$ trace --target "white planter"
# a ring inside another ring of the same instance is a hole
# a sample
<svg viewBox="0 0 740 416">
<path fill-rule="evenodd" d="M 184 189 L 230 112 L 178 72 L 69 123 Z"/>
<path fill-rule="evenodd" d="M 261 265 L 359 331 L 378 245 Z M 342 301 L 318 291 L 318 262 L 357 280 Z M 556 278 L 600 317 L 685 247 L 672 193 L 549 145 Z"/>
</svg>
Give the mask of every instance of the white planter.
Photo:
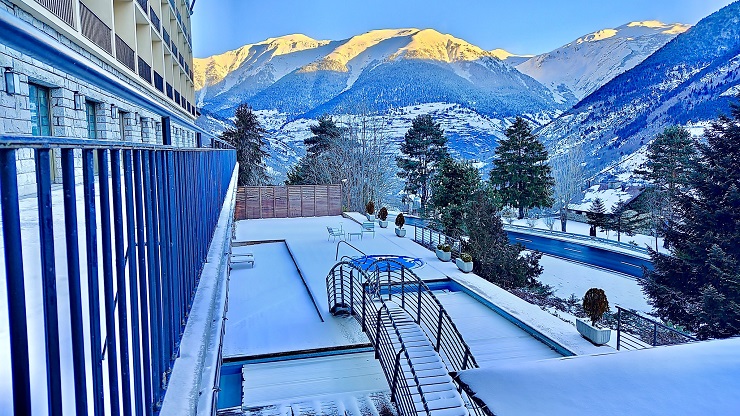
<svg viewBox="0 0 740 416">
<path fill-rule="evenodd" d="M 459 258 L 455 259 L 455 261 L 457 266 L 462 272 L 467 273 L 471 272 L 473 269 L 473 262 L 464 262 Z"/>
<path fill-rule="evenodd" d="M 373 214 L 365 214 L 368 221 L 374 222 L 376 218 L 377 217 Z"/>
<path fill-rule="evenodd" d="M 405 237 L 406 233 L 406 229 L 396 227 L 395 230 L 396 235 L 399 237 Z"/>
<path fill-rule="evenodd" d="M 582 336 L 590 341 L 596 345 L 603 345 L 609 342 L 611 333 L 611 329 L 603 329 L 595 328 L 585 321 L 577 317 L 576 322 L 576 326 L 578 331 Z"/>
<path fill-rule="evenodd" d="M 446 262 L 450 261 L 451 259 L 451 252 L 447 252 L 437 249 L 435 251 L 437 256 L 439 260 Z"/>
<path fill-rule="evenodd" d="M 379 226 L 382 228 L 387 228 L 388 224 L 388 221 L 386 221 L 378 220 Z"/>
</svg>

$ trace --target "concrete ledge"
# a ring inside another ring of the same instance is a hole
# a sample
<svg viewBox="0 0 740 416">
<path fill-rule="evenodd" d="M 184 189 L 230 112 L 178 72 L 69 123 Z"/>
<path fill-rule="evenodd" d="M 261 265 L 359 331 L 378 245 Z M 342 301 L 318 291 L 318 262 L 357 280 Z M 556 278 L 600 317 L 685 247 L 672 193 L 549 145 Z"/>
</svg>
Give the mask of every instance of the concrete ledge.
<svg viewBox="0 0 740 416">
<path fill-rule="evenodd" d="M 180 345 L 178 357 L 175 361 L 160 415 L 211 415 L 215 405 L 215 392 L 218 388 L 218 380 L 220 371 L 222 338 L 225 326 L 225 314 L 228 304 L 229 247 L 232 231 L 238 170 L 238 164 L 234 170 L 229 187 L 224 200 L 218 223 L 211 242 L 206 262 L 203 268 L 197 290 Z"/>
</svg>

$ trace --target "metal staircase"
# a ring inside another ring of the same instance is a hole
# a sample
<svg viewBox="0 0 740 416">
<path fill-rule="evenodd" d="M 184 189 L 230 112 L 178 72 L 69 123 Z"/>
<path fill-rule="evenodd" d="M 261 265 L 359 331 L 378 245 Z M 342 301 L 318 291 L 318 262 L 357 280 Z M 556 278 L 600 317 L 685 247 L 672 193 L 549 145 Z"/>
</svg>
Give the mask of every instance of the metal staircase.
<svg viewBox="0 0 740 416">
<path fill-rule="evenodd" d="M 335 315 L 346 314 L 354 316 L 374 346 L 376 357 L 380 362 L 391 390 L 391 398 L 400 415 L 487 415 L 488 411 L 468 398 L 455 383 L 451 374 L 478 366 L 467 345 L 450 317 L 426 284 L 412 271 L 394 260 L 385 259 L 371 263 L 366 272 L 350 262 L 338 262 L 327 276 L 327 296 L 331 313 Z"/>
</svg>

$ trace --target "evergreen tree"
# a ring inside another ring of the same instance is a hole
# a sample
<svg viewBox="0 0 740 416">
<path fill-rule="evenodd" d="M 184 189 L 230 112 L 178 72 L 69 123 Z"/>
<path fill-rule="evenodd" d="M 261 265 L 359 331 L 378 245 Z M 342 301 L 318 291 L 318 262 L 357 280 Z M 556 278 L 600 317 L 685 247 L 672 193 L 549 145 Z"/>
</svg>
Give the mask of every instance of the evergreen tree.
<svg viewBox="0 0 740 416">
<path fill-rule="evenodd" d="M 485 279 L 506 289 L 517 288 L 530 288 L 538 285 L 536 278 L 541 274 L 543 269 L 539 264 L 541 254 L 537 252 L 532 252 L 522 255 L 525 248 L 519 244 L 513 245 L 509 243 L 508 235 L 503 229 L 503 225 L 497 209 L 500 204 L 495 195 L 487 186 L 476 192 L 467 206 L 466 210 L 468 214 L 465 221 L 469 239 L 464 248 L 474 258 L 474 272 Z"/>
<path fill-rule="evenodd" d="M 586 213 L 587 217 L 588 223 L 591 227 L 590 234 L 591 236 L 595 236 L 597 227 L 604 229 L 607 223 L 606 209 L 604 204 L 601 198 L 596 197 L 592 202 L 589 212 Z"/>
<path fill-rule="evenodd" d="M 677 221 L 671 222 L 666 235 L 673 243 L 673 253 L 669 256 L 652 251 L 654 270 L 647 273 L 647 278 L 642 284 L 650 298 L 651 303 L 661 318 L 684 326 L 702 338 L 721 338 L 740 335 L 740 208 L 740 119 L 740 108 L 733 104 L 732 111 L 733 119 L 723 116 L 705 132 L 704 142 L 697 145 L 699 155 L 688 175 L 688 191 L 678 193 L 675 206 Z"/>
<path fill-rule="evenodd" d="M 260 123 L 252 109 L 248 104 L 244 103 L 237 107 L 235 114 L 235 126 L 223 132 L 220 138 L 236 147 L 237 159 L 239 165 L 238 186 L 251 185 L 264 185 L 270 180 L 263 160 L 268 154 L 265 150 L 266 142 L 264 136 L 266 132 Z"/>
<path fill-rule="evenodd" d="M 479 187 L 481 179 L 478 170 L 469 162 L 459 162 L 449 157 L 442 161 L 431 185 L 432 190 L 431 203 L 439 214 L 439 218 L 446 234 L 456 237 L 462 234 L 463 218 L 465 214 L 464 207 Z"/>
<path fill-rule="evenodd" d="M 500 141 L 495 151 L 494 165 L 490 173 L 490 181 L 502 203 L 518 208 L 519 212 L 518 219 L 524 218 L 524 210 L 529 208 L 550 206 L 554 203 L 551 196 L 554 183 L 550 167 L 547 163 L 548 154 L 544 146 L 533 133 L 528 123 L 518 116 L 516 120 L 505 132 L 506 138 Z"/>
<path fill-rule="evenodd" d="M 401 179 L 405 179 L 405 191 L 420 196 L 421 208 L 423 213 L 429 199 L 430 183 L 438 164 L 447 157 L 447 140 L 439 124 L 434 121 L 430 115 L 419 115 L 412 122 L 412 127 L 408 130 L 400 147 L 403 156 L 396 157 L 397 165 L 401 170 L 397 174 Z"/>
<path fill-rule="evenodd" d="M 621 199 L 612 209 L 612 213 L 608 218 L 605 225 L 605 229 L 616 231 L 618 240 L 621 241 L 621 234 L 625 234 L 629 236 L 634 236 L 637 230 L 643 226 L 644 218 L 636 211 L 628 208 L 628 207 Z"/>
<path fill-rule="evenodd" d="M 676 221 L 674 208 L 681 193 L 685 191 L 689 184 L 689 175 L 696 160 L 696 149 L 695 144 L 688 130 L 680 126 L 670 126 L 657 136 L 653 142 L 649 145 L 647 153 L 647 161 L 634 171 L 654 185 L 652 197 L 656 199 L 653 208 L 659 211 L 651 213 L 656 220 L 663 218 L 669 224 Z M 668 247 L 669 239 L 665 238 L 664 244 Z M 656 235 L 660 231 L 656 228 Z"/>
<path fill-rule="evenodd" d="M 318 120 L 318 124 L 309 126 L 313 135 L 303 141 L 306 147 L 307 155 L 311 157 L 317 156 L 326 151 L 340 138 L 342 131 L 336 124 L 332 117 L 327 115 L 323 115 Z"/>
</svg>

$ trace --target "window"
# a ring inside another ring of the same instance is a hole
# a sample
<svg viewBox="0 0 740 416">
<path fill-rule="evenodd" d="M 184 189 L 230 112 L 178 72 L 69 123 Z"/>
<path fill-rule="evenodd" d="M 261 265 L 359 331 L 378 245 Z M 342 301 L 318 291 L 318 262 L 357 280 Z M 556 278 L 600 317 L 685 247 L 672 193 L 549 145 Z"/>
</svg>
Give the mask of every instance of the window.
<svg viewBox="0 0 740 416">
<path fill-rule="evenodd" d="M 87 139 L 97 139 L 97 134 L 96 113 L 95 109 L 96 107 L 95 103 L 90 101 L 86 101 L 85 105 L 87 124 Z"/>
<path fill-rule="evenodd" d="M 97 139 L 96 107 L 95 103 L 90 101 L 86 101 L 85 106 L 87 125 L 87 138 L 93 140 Z M 94 150 L 93 155 L 93 171 L 96 176 L 99 171 L 98 152 Z"/>
<path fill-rule="evenodd" d="M 119 111 L 118 117 L 119 121 L 119 126 L 120 140 L 123 141 L 125 140 L 125 125 L 126 121 L 125 120 L 127 112 Z"/>
<path fill-rule="evenodd" d="M 29 83 L 29 95 L 32 130 L 32 135 L 37 136 L 51 136 L 50 98 L 49 89 L 35 84 Z"/>
</svg>

